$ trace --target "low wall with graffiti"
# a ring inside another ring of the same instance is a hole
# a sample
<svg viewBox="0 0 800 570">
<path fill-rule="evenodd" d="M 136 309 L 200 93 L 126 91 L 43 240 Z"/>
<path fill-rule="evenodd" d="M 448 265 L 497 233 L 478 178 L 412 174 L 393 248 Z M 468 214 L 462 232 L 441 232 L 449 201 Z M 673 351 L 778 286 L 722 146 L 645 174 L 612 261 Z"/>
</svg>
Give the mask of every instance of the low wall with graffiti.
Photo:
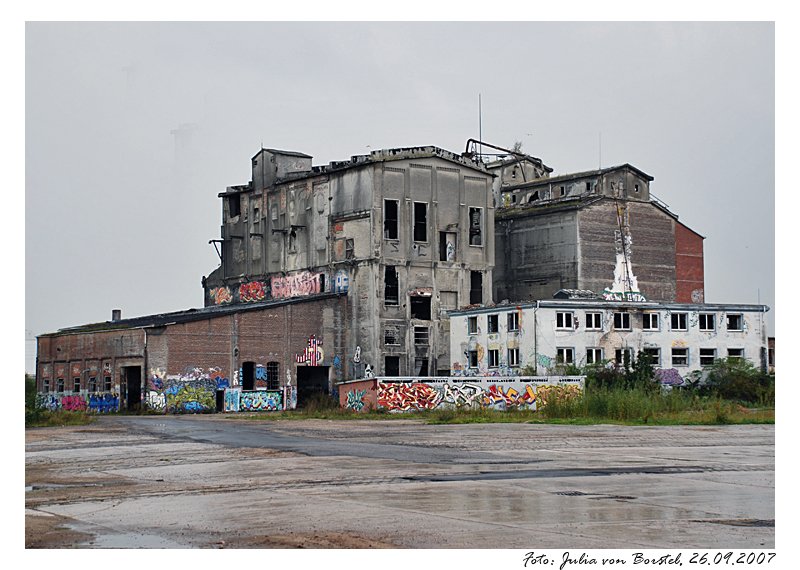
<svg viewBox="0 0 800 570">
<path fill-rule="evenodd" d="M 224 412 L 282 411 L 289 409 L 295 409 L 297 405 L 297 390 L 295 386 L 286 386 L 278 390 L 265 390 L 245 391 L 238 388 L 230 388 L 225 390 L 224 399 Z"/>
<path fill-rule="evenodd" d="M 118 394 L 110 392 L 104 393 L 41 393 L 37 394 L 37 407 L 51 411 L 83 411 L 95 413 L 107 413 L 119 411 L 120 401 Z"/>
<path fill-rule="evenodd" d="M 498 410 L 517 409 L 537 409 L 537 404 L 541 404 L 553 397 L 573 397 L 581 394 L 584 387 L 585 376 L 568 376 L 536 377 L 517 376 L 513 377 L 483 377 L 377 378 L 339 384 L 340 407 L 357 411 L 380 408 L 393 412 L 398 412 L 447 408 L 489 408 Z"/>
<path fill-rule="evenodd" d="M 162 369 L 157 368 L 151 369 L 148 376 L 146 389 L 143 400 L 148 409 L 170 413 L 194 413 L 213 412 L 216 408 L 216 390 L 223 390 L 228 387 L 230 383 L 226 374 L 219 368 L 207 368 L 189 367 L 179 374 L 168 374 Z"/>
</svg>

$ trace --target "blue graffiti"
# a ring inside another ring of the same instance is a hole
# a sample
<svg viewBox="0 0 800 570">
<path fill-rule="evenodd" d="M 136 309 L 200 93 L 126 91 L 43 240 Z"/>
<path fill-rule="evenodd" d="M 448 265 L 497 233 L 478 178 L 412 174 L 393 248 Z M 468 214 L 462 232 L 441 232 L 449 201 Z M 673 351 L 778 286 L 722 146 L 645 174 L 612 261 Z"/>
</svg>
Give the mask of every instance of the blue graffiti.
<svg viewBox="0 0 800 570">
<path fill-rule="evenodd" d="M 223 378 L 219 376 L 218 375 L 215 379 L 217 390 L 223 390 L 229 387 L 229 381 L 227 378 Z"/>
<path fill-rule="evenodd" d="M 255 376 L 256 380 L 267 380 L 267 375 L 266 368 L 261 365 L 257 365 L 256 368 L 255 372 Z"/>
<path fill-rule="evenodd" d="M 104 394 L 92 394 L 89 398 L 89 409 L 101 413 L 106 413 L 119 410 L 119 397 L 110 393 Z"/>
</svg>

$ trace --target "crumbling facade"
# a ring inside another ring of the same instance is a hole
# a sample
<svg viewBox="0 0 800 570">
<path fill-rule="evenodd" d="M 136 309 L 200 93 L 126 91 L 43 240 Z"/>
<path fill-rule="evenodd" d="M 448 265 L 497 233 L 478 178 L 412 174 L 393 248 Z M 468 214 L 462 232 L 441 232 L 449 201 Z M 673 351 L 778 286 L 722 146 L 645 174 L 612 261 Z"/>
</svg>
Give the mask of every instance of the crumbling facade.
<svg viewBox="0 0 800 570">
<path fill-rule="evenodd" d="M 222 197 L 221 266 L 203 280 L 207 305 L 244 303 L 317 294 L 328 291 L 346 293 L 351 319 L 341 324 L 350 332 L 344 363 L 332 381 L 376 375 L 422 375 L 449 374 L 448 322 L 444 311 L 468 305 L 492 303 L 492 269 L 494 265 L 494 205 L 491 192 L 493 177 L 483 164 L 435 147 L 419 147 L 378 151 L 316 168 L 307 154 L 262 148 L 251 160 L 252 174 L 249 184 L 229 187 Z"/>
</svg>

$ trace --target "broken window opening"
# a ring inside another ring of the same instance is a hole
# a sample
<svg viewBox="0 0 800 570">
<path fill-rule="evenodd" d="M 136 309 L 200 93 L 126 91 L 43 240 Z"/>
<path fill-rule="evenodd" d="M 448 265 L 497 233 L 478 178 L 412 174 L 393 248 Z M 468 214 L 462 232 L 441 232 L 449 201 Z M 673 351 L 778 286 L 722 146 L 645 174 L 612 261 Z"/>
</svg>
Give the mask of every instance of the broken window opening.
<svg viewBox="0 0 800 570">
<path fill-rule="evenodd" d="M 626 312 L 618 312 L 614 314 L 614 328 L 617 330 L 631 330 L 630 313 Z"/>
<path fill-rule="evenodd" d="M 643 313 L 643 330 L 655 331 L 659 329 L 659 315 L 656 313 Z"/>
<path fill-rule="evenodd" d="M 394 240 L 398 239 L 398 220 L 399 202 L 396 200 L 384 200 L 384 239 L 389 239 Z"/>
<path fill-rule="evenodd" d="M 384 301 L 385 305 L 395 306 L 399 305 L 399 286 L 397 272 L 395 266 L 385 266 L 384 285 Z"/>
<path fill-rule="evenodd" d="M 539 200 L 539 193 L 540 192 L 536 191 L 532 194 L 531 194 L 528 200 L 529 203 Z"/>
<path fill-rule="evenodd" d="M 439 232 L 439 260 L 442 261 L 453 262 L 456 258 L 456 234 L 451 232 Z"/>
<path fill-rule="evenodd" d="M 242 391 L 253 391 L 255 388 L 255 363 L 250 361 L 242 363 Z"/>
<path fill-rule="evenodd" d="M 478 329 L 477 316 L 471 316 L 473 317 L 468 317 L 467 321 L 468 327 L 468 335 L 478 335 Z"/>
<path fill-rule="evenodd" d="M 414 202 L 414 215 L 413 238 L 415 242 L 427 242 L 428 239 L 427 234 L 427 211 L 428 203 Z"/>
<path fill-rule="evenodd" d="M 354 239 L 349 238 L 345 240 L 345 260 L 351 260 L 355 258 L 354 247 Z"/>
<path fill-rule="evenodd" d="M 740 331 L 743 329 L 742 324 L 743 320 L 741 314 L 727 314 L 726 316 L 727 330 L 732 331 Z"/>
<path fill-rule="evenodd" d="M 574 364 L 574 348 L 570 347 L 558 347 L 557 350 L 557 362 L 564 364 Z"/>
<path fill-rule="evenodd" d="M 470 271 L 470 304 L 482 304 L 483 300 L 483 283 L 482 285 L 483 278 L 482 273 L 478 271 Z"/>
<path fill-rule="evenodd" d="M 112 388 L 112 379 L 110 376 L 106 376 L 105 378 L 104 376 L 104 391 L 107 392 L 111 392 Z"/>
<path fill-rule="evenodd" d="M 77 392 L 76 393 L 81 391 L 81 379 L 79 378 L 74 378 L 73 388 L 73 392 Z"/>
<path fill-rule="evenodd" d="M 688 366 L 689 362 L 689 348 L 671 348 L 671 360 L 672 366 Z"/>
<path fill-rule="evenodd" d="M 519 331 L 519 313 L 515 312 L 511 312 L 513 313 L 508 313 L 507 318 L 507 328 L 509 332 Z"/>
<path fill-rule="evenodd" d="M 671 313 L 671 330 L 687 330 L 687 313 Z"/>
<path fill-rule="evenodd" d="M 89 380 L 88 387 L 88 391 L 91 392 L 96 392 L 97 390 L 97 382 L 96 377 L 90 377 Z"/>
<path fill-rule="evenodd" d="M 709 366 L 713 365 L 716 359 L 717 353 L 716 349 L 712 348 L 700 348 L 699 351 L 700 366 Z"/>
<path fill-rule="evenodd" d="M 469 208 L 469 244 L 472 246 L 482 246 L 482 208 Z"/>
<path fill-rule="evenodd" d="M 468 351 L 468 355 L 469 365 L 470 368 L 477 368 L 478 366 L 478 352 L 476 351 Z"/>
<path fill-rule="evenodd" d="M 643 348 L 642 351 L 650 360 L 650 364 L 654 367 L 659 368 L 661 365 L 661 353 L 660 348 L 654 347 L 649 347 L 647 348 Z"/>
<path fill-rule="evenodd" d="M 396 345 L 400 345 L 400 336 L 397 327 L 386 327 L 384 331 L 384 344 L 389 346 Z"/>
<path fill-rule="evenodd" d="M 499 333 L 499 315 L 488 315 L 487 320 L 487 327 L 488 333 Z"/>
<path fill-rule="evenodd" d="M 737 358 L 739 359 L 744 358 L 744 349 L 742 348 L 727 348 L 728 358 Z"/>
<path fill-rule="evenodd" d="M 386 355 L 384 361 L 384 376 L 396 377 L 400 376 L 400 356 L 390 356 Z"/>
<path fill-rule="evenodd" d="M 429 327 L 414 326 L 414 344 L 427 346 L 429 343 Z"/>
<path fill-rule="evenodd" d="M 699 330 L 707 332 L 713 332 L 715 329 L 715 314 L 711 313 L 700 313 L 699 316 Z"/>
<path fill-rule="evenodd" d="M 50 391 L 50 381 L 49 379 L 45 379 L 44 381 L 43 379 L 43 386 L 42 391 L 45 393 L 49 393 Z"/>
<path fill-rule="evenodd" d="M 618 365 L 630 365 L 632 358 L 632 348 L 621 348 L 615 350 L 615 363 Z"/>
<path fill-rule="evenodd" d="M 266 364 L 267 386 L 267 390 L 278 390 L 280 386 L 279 363 L 275 361 L 271 361 Z"/>
<path fill-rule="evenodd" d="M 413 296 L 410 298 L 411 318 L 422 320 L 431 320 L 431 297 Z"/>
<path fill-rule="evenodd" d="M 587 312 L 585 316 L 586 328 L 588 330 L 602 330 L 602 314 L 597 312 Z"/>
<path fill-rule="evenodd" d="M 239 216 L 241 213 L 241 208 L 240 197 L 237 193 L 236 195 L 228 197 L 228 203 L 229 217 L 232 218 Z"/>
</svg>

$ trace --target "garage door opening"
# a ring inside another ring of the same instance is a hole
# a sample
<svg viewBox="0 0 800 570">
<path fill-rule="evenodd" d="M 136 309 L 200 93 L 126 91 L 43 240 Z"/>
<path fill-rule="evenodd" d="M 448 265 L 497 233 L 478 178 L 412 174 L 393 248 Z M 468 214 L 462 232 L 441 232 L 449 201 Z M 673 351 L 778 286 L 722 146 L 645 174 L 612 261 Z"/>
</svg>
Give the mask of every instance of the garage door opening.
<svg viewBox="0 0 800 570">
<path fill-rule="evenodd" d="M 302 408 L 306 406 L 309 401 L 318 398 L 329 395 L 329 366 L 297 366 L 297 407 Z"/>
</svg>

